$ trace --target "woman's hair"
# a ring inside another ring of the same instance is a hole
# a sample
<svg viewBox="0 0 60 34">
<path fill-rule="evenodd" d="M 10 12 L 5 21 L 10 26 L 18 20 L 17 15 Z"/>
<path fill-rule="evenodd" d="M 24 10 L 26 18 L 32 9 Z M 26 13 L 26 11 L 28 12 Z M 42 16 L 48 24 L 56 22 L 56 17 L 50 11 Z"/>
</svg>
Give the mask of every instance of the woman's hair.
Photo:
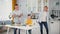
<svg viewBox="0 0 60 34">
<path fill-rule="evenodd" d="M 15 4 L 15 6 L 18 6 L 18 4 Z"/>
<path fill-rule="evenodd" d="M 18 4 L 15 4 L 14 8 L 15 10 L 15 6 L 18 6 Z"/>
</svg>

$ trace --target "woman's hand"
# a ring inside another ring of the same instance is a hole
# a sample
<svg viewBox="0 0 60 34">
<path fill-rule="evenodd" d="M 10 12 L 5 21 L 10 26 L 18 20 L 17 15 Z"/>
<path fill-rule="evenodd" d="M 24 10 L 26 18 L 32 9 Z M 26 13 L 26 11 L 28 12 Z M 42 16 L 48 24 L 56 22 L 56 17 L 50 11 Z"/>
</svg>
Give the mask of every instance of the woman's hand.
<svg viewBox="0 0 60 34">
<path fill-rule="evenodd" d="M 19 18 L 23 16 L 23 14 L 21 14 L 18 16 Z"/>
<path fill-rule="evenodd" d="M 16 17 L 16 14 L 13 14 L 12 17 Z"/>
</svg>

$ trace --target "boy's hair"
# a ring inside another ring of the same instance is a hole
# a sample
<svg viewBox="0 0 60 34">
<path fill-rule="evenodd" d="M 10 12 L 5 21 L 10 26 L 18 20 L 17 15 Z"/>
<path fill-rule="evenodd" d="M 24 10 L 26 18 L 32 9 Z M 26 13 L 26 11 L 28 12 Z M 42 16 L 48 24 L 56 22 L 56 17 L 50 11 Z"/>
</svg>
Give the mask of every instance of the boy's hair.
<svg viewBox="0 0 60 34">
<path fill-rule="evenodd" d="M 46 6 L 43 7 L 48 9 L 48 7 Z"/>
<path fill-rule="evenodd" d="M 15 6 L 18 6 L 18 4 L 15 4 Z"/>
<path fill-rule="evenodd" d="M 31 14 L 28 14 L 28 16 L 31 16 Z"/>
</svg>

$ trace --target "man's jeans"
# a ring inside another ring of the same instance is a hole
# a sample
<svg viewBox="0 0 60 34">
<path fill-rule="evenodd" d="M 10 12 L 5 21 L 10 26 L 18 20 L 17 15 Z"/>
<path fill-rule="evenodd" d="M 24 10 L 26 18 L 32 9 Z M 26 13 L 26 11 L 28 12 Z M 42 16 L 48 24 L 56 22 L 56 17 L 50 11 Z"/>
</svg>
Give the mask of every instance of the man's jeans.
<svg viewBox="0 0 60 34">
<path fill-rule="evenodd" d="M 43 24 L 45 26 L 46 32 L 48 34 L 48 27 L 47 22 L 40 22 L 42 23 L 39 22 L 41 34 L 43 34 Z"/>
<path fill-rule="evenodd" d="M 17 34 L 17 28 L 14 29 L 14 34 Z M 19 28 L 18 34 L 20 34 L 20 30 Z"/>
</svg>

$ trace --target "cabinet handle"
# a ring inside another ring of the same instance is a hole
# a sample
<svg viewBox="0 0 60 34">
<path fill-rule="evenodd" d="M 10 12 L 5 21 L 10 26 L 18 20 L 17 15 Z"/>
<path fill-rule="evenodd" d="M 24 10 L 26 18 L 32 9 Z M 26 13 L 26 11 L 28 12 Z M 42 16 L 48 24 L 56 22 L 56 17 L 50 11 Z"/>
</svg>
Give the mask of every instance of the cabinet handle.
<svg viewBox="0 0 60 34">
<path fill-rule="evenodd" d="M 53 24 L 55 22 L 50 22 Z"/>
</svg>

